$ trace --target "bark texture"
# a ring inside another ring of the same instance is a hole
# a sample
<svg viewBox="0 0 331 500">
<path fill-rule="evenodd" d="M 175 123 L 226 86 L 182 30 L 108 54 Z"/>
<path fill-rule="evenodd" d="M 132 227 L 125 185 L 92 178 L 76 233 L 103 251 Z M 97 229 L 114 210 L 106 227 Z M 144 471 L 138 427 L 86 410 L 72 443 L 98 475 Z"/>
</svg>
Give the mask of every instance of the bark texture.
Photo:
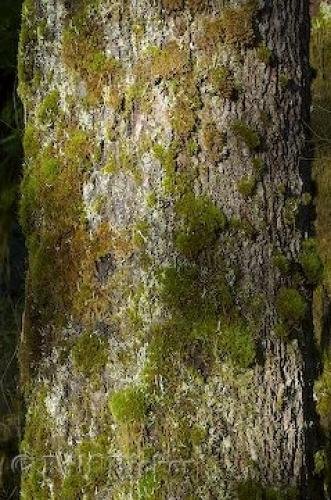
<svg viewBox="0 0 331 500">
<path fill-rule="evenodd" d="M 21 93 L 26 107 L 26 166 L 21 208 L 30 254 L 27 305 L 22 337 L 21 360 L 29 407 L 24 450 L 34 458 L 23 480 L 23 498 L 84 498 L 259 498 L 261 494 L 290 498 L 314 498 L 311 487 L 316 426 L 312 394 L 314 371 L 313 336 L 310 308 L 312 285 L 304 256 L 311 258 L 314 251 L 310 235 L 310 213 L 306 198 L 310 190 L 310 166 L 305 162 L 309 100 L 309 1 L 301 0 L 246 2 L 196 1 L 25 1 L 21 42 Z M 49 462 L 42 458 L 47 453 L 54 457 Z"/>
</svg>

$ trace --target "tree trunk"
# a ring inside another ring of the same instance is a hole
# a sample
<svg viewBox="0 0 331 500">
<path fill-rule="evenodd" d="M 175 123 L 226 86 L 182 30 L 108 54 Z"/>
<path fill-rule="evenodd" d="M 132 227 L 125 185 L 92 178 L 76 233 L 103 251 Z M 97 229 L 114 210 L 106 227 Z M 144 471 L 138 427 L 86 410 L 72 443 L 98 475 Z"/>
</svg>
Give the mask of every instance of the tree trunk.
<svg viewBox="0 0 331 500">
<path fill-rule="evenodd" d="M 230 2 L 195 0 L 131 1 L 25 0 L 21 41 L 20 87 L 27 118 L 25 141 L 26 168 L 22 188 L 21 218 L 28 239 L 29 255 L 28 295 L 21 349 L 21 367 L 29 407 L 23 450 L 34 458 L 23 479 L 23 498 L 135 498 L 260 498 L 277 493 L 285 498 L 312 498 L 313 454 L 317 446 L 312 390 L 315 360 L 311 314 L 312 289 L 319 275 L 319 263 L 310 234 L 310 167 L 307 161 L 305 124 L 309 121 L 309 1 L 301 0 Z"/>
</svg>

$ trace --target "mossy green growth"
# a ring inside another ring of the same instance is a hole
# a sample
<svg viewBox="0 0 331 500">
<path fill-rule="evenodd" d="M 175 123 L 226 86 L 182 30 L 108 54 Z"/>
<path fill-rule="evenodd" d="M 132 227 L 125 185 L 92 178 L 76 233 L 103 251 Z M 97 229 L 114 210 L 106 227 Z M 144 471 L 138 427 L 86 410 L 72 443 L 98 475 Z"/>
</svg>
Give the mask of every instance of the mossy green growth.
<svg viewBox="0 0 331 500">
<path fill-rule="evenodd" d="M 245 123 L 239 120 L 237 120 L 232 123 L 231 127 L 234 134 L 247 146 L 250 151 L 254 151 L 259 148 L 261 142 L 258 134 L 252 127 Z"/>
<path fill-rule="evenodd" d="M 319 450 L 315 453 L 314 458 L 314 464 L 315 468 L 314 470 L 316 474 L 322 474 L 326 467 L 327 461 L 325 450 Z"/>
<path fill-rule="evenodd" d="M 296 289 L 292 288 L 286 288 L 284 287 L 279 290 L 276 300 L 276 305 L 277 311 L 280 317 L 285 323 L 293 326 L 298 324 L 304 319 L 307 309 L 307 305 L 306 301 L 302 295 Z"/>
<path fill-rule="evenodd" d="M 225 216 L 221 209 L 207 196 L 201 196 L 197 197 L 191 193 L 187 193 L 177 202 L 175 207 L 176 213 L 180 220 L 181 229 L 179 229 L 175 235 L 175 244 L 178 251 L 187 257 L 195 257 L 205 249 L 210 247 L 216 240 L 220 231 L 224 229 L 226 222 Z"/>
<path fill-rule="evenodd" d="M 299 262 L 301 265 L 305 276 L 308 282 L 313 285 L 317 285 L 322 278 L 323 274 L 323 265 L 321 259 L 318 254 L 317 247 L 317 243 L 315 239 L 309 238 L 303 242 L 302 246 L 302 250 L 299 256 Z"/>
<path fill-rule="evenodd" d="M 40 173 L 42 177 L 45 181 L 47 183 L 51 183 L 55 180 L 57 175 L 59 172 L 61 167 L 59 161 L 46 155 L 46 156 L 41 158 L 40 165 Z"/>
<path fill-rule="evenodd" d="M 40 150 L 40 142 L 38 130 L 36 126 L 32 122 L 28 122 L 25 128 L 23 140 L 23 145 L 25 157 L 26 159 L 30 159 L 35 158 L 38 154 Z"/>
<path fill-rule="evenodd" d="M 315 384 L 315 389 L 317 397 L 317 409 L 320 416 L 323 427 L 330 433 L 331 427 L 331 359 L 327 357 L 324 361 L 323 371 L 321 375 Z"/>
<path fill-rule="evenodd" d="M 237 496 L 238 500 L 299 500 L 299 493 L 296 487 L 288 487 L 266 486 L 257 481 L 252 479 L 249 479 L 238 484 L 237 489 Z"/>
<path fill-rule="evenodd" d="M 289 272 L 290 267 L 290 263 L 288 259 L 279 251 L 275 251 L 273 257 L 273 265 L 277 268 L 278 268 L 280 272 L 285 274 Z"/>
<path fill-rule="evenodd" d="M 271 62 L 272 58 L 272 52 L 270 48 L 263 44 L 260 44 L 257 48 L 257 56 L 258 60 L 266 64 L 268 64 Z"/>
<path fill-rule="evenodd" d="M 160 144 L 154 144 L 152 151 L 155 157 L 160 163 L 165 173 L 165 177 L 163 183 L 163 187 L 166 193 L 172 194 L 175 190 L 176 176 L 176 158 L 178 151 L 179 147 L 178 143 L 174 140 L 167 148 Z"/>
<path fill-rule="evenodd" d="M 257 156 L 255 156 L 252 160 L 252 165 L 257 179 L 261 179 L 265 169 L 265 165 L 263 159 Z"/>
<path fill-rule="evenodd" d="M 210 79 L 213 86 L 219 95 L 225 99 L 233 99 L 236 95 L 236 90 L 233 75 L 227 67 L 223 66 L 219 66 L 211 70 L 210 75 Z"/>
<path fill-rule="evenodd" d="M 89 377 L 94 374 L 99 374 L 104 368 L 108 359 L 107 344 L 106 340 L 93 333 L 87 332 L 78 338 L 72 349 L 72 354 L 73 364 L 76 370 L 87 377 Z"/>
<path fill-rule="evenodd" d="M 279 84 L 281 88 L 281 89 L 286 90 L 288 88 L 291 81 L 290 77 L 286 74 L 281 74 L 279 77 Z"/>
<path fill-rule="evenodd" d="M 109 407 L 115 421 L 119 424 L 124 424 L 141 423 L 144 421 L 147 409 L 147 402 L 145 394 L 142 388 L 137 386 L 131 386 L 117 391 L 112 394 L 109 401 Z"/>
<path fill-rule="evenodd" d="M 254 14 L 258 8 L 258 3 L 254 0 L 249 0 L 238 6 L 230 6 L 226 7 L 223 13 L 221 21 L 222 21 L 223 35 L 225 43 L 238 49 L 242 47 L 249 47 L 255 44 L 255 36 L 253 24 L 253 18 Z"/>
<path fill-rule="evenodd" d="M 74 447 L 73 460 L 65 472 L 64 478 L 58 492 L 59 498 L 71 499 L 84 497 L 93 499 L 96 488 L 105 487 L 108 482 L 108 473 L 110 465 L 109 450 L 109 436 L 105 434 L 101 434 L 93 438 L 84 440 L 78 445 Z"/>
<path fill-rule="evenodd" d="M 234 322 L 232 323 L 221 326 L 218 338 L 218 348 L 219 356 L 231 361 L 237 368 L 246 369 L 251 366 L 255 358 L 255 344 L 251 328 L 243 322 Z"/>
<path fill-rule="evenodd" d="M 169 79 L 179 74 L 185 73 L 188 69 L 189 57 L 189 53 L 180 47 L 176 40 L 171 40 L 163 47 L 151 46 L 146 49 L 143 60 L 140 63 L 137 69 L 138 80 L 142 81 L 149 77 L 149 79 L 155 79 L 160 78 Z"/>
<path fill-rule="evenodd" d="M 106 54 L 104 36 L 99 24 L 94 19 L 87 23 L 83 14 L 78 26 L 72 26 L 65 29 L 63 33 L 62 42 L 62 57 L 64 62 L 71 71 L 77 76 L 85 81 L 87 89 L 89 93 L 88 102 L 94 105 L 98 103 L 102 94 L 103 87 L 112 77 L 112 83 L 117 84 L 121 78 L 121 64 L 116 58 L 110 57 Z M 79 18 L 75 16 L 75 22 Z"/>
<path fill-rule="evenodd" d="M 137 497 L 133 497 L 138 500 L 154 500 L 159 497 L 157 497 L 158 491 L 160 487 L 160 478 L 157 469 L 151 470 L 145 472 L 138 482 L 137 487 Z"/>
<path fill-rule="evenodd" d="M 37 111 L 37 117 L 41 123 L 46 124 L 54 123 L 58 114 L 59 109 L 60 95 L 58 90 L 54 89 L 44 98 L 39 107 Z"/>
<path fill-rule="evenodd" d="M 52 429 L 52 422 L 47 410 L 46 401 L 47 390 L 46 386 L 34 387 L 33 397 L 30 402 L 28 413 L 26 417 L 24 438 L 21 444 L 21 452 L 30 458 L 31 462 L 24 470 L 22 476 L 22 498 L 27 499 L 34 498 L 42 500 L 49 498 L 49 492 L 43 481 L 44 473 L 50 473 L 49 465 L 45 459 L 51 452 L 51 448 L 50 437 Z"/>
<path fill-rule="evenodd" d="M 144 246 L 147 240 L 150 229 L 149 221 L 145 220 L 140 220 L 134 225 L 133 230 L 133 242 L 136 247 L 141 248 Z"/>
<path fill-rule="evenodd" d="M 240 179 L 237 184 L 237 188 L 239 192 L 243 197 L 248 198 L 252 196 L 253 196 L 256 186 L 256 180 L 254 176 L 247 176 Z"/>
</svg>

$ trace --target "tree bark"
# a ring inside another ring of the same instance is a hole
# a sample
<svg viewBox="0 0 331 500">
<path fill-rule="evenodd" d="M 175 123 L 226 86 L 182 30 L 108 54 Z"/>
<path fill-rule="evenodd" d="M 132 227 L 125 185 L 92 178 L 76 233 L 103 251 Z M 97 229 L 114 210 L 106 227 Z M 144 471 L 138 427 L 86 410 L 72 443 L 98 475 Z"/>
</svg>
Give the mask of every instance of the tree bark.
<svg viewBox="0 0 331 500">
<path fill-rule="evenodd" d="M 276 492 L 286 498 L 322 498 L 313 487 L 313 455 L 317 446 L 312 387 L 315 372 L 311 310 L 312 280 L 308 280 L 303 255 L 312 255 L 312 246 L 302 244 L 311 234 L 310 207 L 305 201 L 311 189 L 306 143 L 310 101 L 309 42 L 309 1 L 302 0 L 235 2 L 174 0 L 97 2 L 25 0 L 21 44 L 21 92 L 27 113 L 25 178 L 22 187 L 21 217 L 28 239 L 30 266 L 26 319 L 20 356 L 29 409 L 23 449 L 35 458 L 23 481 L 23 498 L 35 498 L 36 493 L 56 498 L 159 498 L 256 498 Z M 45 465 L 46 452 L 58 457 Z"/>
</svg>

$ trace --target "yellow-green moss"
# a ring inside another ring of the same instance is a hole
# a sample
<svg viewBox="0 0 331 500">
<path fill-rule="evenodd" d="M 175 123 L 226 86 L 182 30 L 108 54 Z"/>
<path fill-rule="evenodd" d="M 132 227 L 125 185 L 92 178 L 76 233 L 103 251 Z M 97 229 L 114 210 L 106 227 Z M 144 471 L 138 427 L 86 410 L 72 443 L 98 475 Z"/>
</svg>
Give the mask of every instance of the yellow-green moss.
<svg viewBox="0 0 331 500">
<path fill-rule="evenodd" d="M 247 198 L 251 197 L 254 193 L 256 188 L 256 180 L 254 176 L 248 176 L 241 178 L 237 183 L 237 188 L 239 192 L 243 197 Z"/>
<path fill-rule="evenodd" d="M 237 496 L 238 500 L 300 500 L 299 491 L 294 487 L 288 487 L 266 486 L 259 482 L 251 479 L 240 482 L 237 487 Z"/>
<path fill-rule="evenodd" d="M 103 338 L 92 333 L 86 332 L 77 339 L 72 349 L 72 358 L 75 369 L 87 377 L 91 376 L 93 374 L 100 374 L 104 368 L 108 360 L 107 341 Z"/>
<path fill-rule="evenodd" d="M 40 139 L 38 130 L 36 126 L 30 121 L 25 128 L 23 140 L 23 145 L 25 157 L 26 160 L 34 158 L 37 156 L 40 150 Z"/>
<path fill-rule="evenodd" d="M 210 71 L 210 80 L 213 86 L 217 92 L 225 99 L 231 99 L 235 98 L 236 94 L 235 82 L 233 76 L 231 72 L 227 67 L 223 66 L 219 66 L 214 68 Z"/>
<path fill-rule="evenodd" d="M 254 171 L 256 179 L 261 179 L 265 169 L 265 165 L 263 159 L 257 156 L 252 159 L 252 164 Z"/>
<path fill-rule="evenodd" d="M 122 74 L 121 69 L 121 65 L 118 59 L 108 56 L 105 52 L 105 43 L 102 31 L 97 22 L 93 21 L 81 22 L 78 33 L 75 26 L 66 28 L 63 34 L 62 43 L 62 58 L 67 67 L 78 77 L 85 81 L 88 90 L 90 95 L 90 101 L 92 105 L 96 104 L 102 95 L 103 86 L 106 85 L 111 77 L 113 85 L 120 81 Z"/>
<path fill-rule="evenodd" d="M 248 0 L 247 2 L 239 6 L 235 7 L 230 6 L 226 7 L 222 15 L 222 25 L 224 32 L 224 39 L 225 43 L 236 48 L 247 47 L 254 45 L 255 41 L 255 36 L 253 22 L 253 17 L 258 5 L 256 0 Z"/>
<path fill-rule="evenodd" d="M 202 133 L 202 145 L 203 149 L 207 154 L 209 158 L 213 161 L 217 161 L 218 160 L 223 149 L 226 144 L 226 133 L 218 130 L 216 124 L 211 122 L 205 122 L 202 126 L 201 135 Z"/>
<path fill-rule="evenodd" d="M 109 407 L 115 421 L 120 424 L 127 424 L 141 422 L 144 420 L 147 409 L 147 403 L 145 395 L 141 387 L 131 386 L 113 393 L 110 398 L 109 403 Z"/>
<path fill-rule="evenodd" d="M 41 123 L 45 124 L 54 123 L 58 114 L 60 97 L 58 90 L 55 89 L 49 93 L 43 100 L 40 105 L 37 111 L 37 116 Z"/>
<path fill-rule="evenodd" d="M 30 401 L 28 413 L 26 418 L 24 438 L 21 444 L 21 452 L 29 457 L 30 462 L 29 467 L 23 470 L 22 481 L 22 499 L 27 500 L 34 498 L 42 500 L 47 500 L 49 493 L 48 489 L 44 483 L 44 474 L 51 473 L 53 464 L 47 458 L 52 451 L 51 442 L 52 421 L 48 413 L 45 401 L 48 389 L 44 386 L 34 387 L 33 397 Z"/>
<path fill-rule="evenodd" d="M 275 251 L 273 257 L 273 265 L 280 270 L 283 274 L 287 274 L 289 271 L 290 267 L 290 263 L 288 259 L 279 251 Z"/>
<path fill-rule="evenodd" d="M 281 288 L 277 294 L 276 303 L 277 311 L 281 319 L 286 323 L 290 325 L 298 325 L 304 318 L 307 311 L 307 305 L 306 301 L 299 291 L 293 288 Z"/>
<path fill-rule="evenodd" d="M 160 144 L 155 144 L 152 150 L 154 155 L 159 161 L 164 170 L 165 176 L 163 183 L 163 187 L 166 193 L 173 193 L 175 188 L 176 176 L 176 158 L 178 151 L 179 147 L 178 143 L 173 141 L 168 148 L 165 147 Z"/>
<path fill-rule="evenodd" d="M 258 60 L 266 64 L 268 64 L 271 62 L 272 58 L 272 52 L 270 48 L 263 44 L 260 44 L 257 48 L 257 56 Z"/>
<path fill-rule="evenodd" d="M 245 123 L 239 120 L 234 121 L 231 126 L 231 127 L 234 134 L 247 146 L 249 150 L 254 151 L 259 148 L 261 142 L 258 134 L 252 127 Z"/>
<path fill-rule="evenodd" d="M 188 257 L 195 257 L 206 248 L 208 248 L 215 242 L 220 231 L 224 229 L 226 221 L 225 216 L 220 208 L 219 208 L 206 196 L 195 197 L 192 193 L 188 193 L 179 200 L 176 205 L 176 212 L 181 222 L 182 229 L 178 230 L 175 236 L 175 244 L 178 251 Z"/>
<path fill-rule="evenodd" d="M 299 261 L 302 267 L 303 272 L 306 278 L 310 284 L 317 285 L 322 278 L 323 274 L 323 267 L 322 262 L 318 254 L 317 247 L 317 243 L 315 239 L 310 238 L 302 242 L 302 250 L 299 256 Z"/>
<path fill-rule="evenodd" d="M 147 76 L 151 81 L 160 78 L 169 79 L 179 74 L 185 73 L 189 67 L 189 56 L 188 51 L 183 50 L 178 44 L 176 40 L 172 40 L 162 47 L 151 46 L 146 49 L 143 60 L 138 63 L 136 69 L 136 74 L 139 81 L 145 81 Z"/>
</svg>

